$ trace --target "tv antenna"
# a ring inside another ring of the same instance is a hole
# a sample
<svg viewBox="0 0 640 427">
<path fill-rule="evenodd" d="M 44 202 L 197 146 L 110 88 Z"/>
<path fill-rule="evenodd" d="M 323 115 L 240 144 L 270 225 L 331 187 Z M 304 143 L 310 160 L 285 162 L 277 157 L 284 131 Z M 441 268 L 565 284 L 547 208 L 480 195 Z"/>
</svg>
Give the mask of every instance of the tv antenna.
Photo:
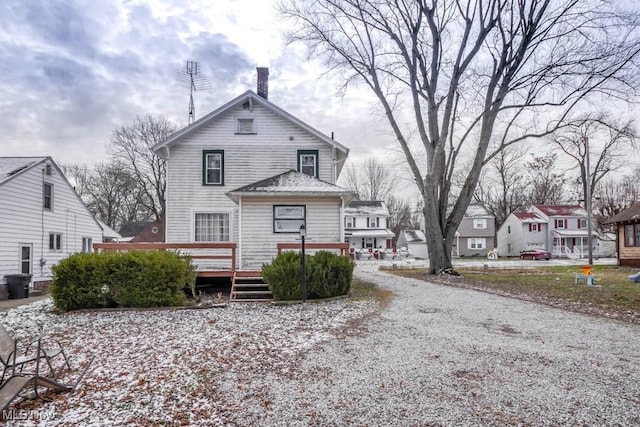
<svg viewBox="0 0 640 427">
<path fill-rule="evenodd" d="M 193 98 L 193 93 L 198 90 L 207 90 L 211 88 L 206 78 L 202 73 L 198 62 L 192 61 L 186 61 L 184 68 L 180 68 L 177 70 L 176 81 L 177 85 L 189 89 L 190 93 L 188 111 L 188 124 L 192 124 L 195 120 L 195 110 Z"/>
</svg>

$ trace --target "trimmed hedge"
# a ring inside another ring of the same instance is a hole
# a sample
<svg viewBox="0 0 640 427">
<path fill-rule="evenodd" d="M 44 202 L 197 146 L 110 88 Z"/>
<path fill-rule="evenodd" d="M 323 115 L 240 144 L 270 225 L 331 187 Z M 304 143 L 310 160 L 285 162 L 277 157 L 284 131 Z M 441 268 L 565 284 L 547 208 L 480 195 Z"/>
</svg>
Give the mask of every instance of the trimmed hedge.
<svg viewBox="0 0 640 427">
<path fill-rule="evenodd" d="M 350 290 L 354 263 L 351 259 L 326 251 L 319 251 L 314 255 L 306 255 L 305 260 L 307 276 L 307 299 L 328 298 L 347 294 Z M 301 254 L 296 251 L 287 251 L 279 254 L 272 263 L 263 265 L 262 274 L 264 280 L 273 294 L 275 300 L 302 300 L 302 289 Z"/>
<path fill-rule="evenodd" d="M 86 308 L 98 308 L 119 306 L 128 307 L 145 307 L 178 306 L 185 303 L 186 297 L 184 290 L 185 285 L 192 285 L 195 281 L 195 270 L 190 260 L 170 251 L 145 251 L 133 250 L 125 253 L 106 252 L 98 253 L 79 253 L 68 257 L 52 268 L 53 276 L 51 287 L 51 294 L 57 308 L 64 311 Z"/>
</svg>

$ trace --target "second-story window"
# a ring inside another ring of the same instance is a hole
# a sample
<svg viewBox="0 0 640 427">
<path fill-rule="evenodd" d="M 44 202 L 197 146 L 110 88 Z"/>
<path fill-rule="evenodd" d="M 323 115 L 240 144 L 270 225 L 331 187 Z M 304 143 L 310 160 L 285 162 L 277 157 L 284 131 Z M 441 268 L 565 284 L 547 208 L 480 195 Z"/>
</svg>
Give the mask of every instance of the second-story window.
<svg viewBox="0 0 640 427">
<path fill-rule="evenodd" d="M 346 216 L 345 219 L 345 227 L 348 228 L 355 228 L 355 217 L 350 216 Z"/>
<path fill-rule="evenodd" d="M 556 219 L 555 222 L 555 228 L 561 229 L 559 228 L 566 228 L 566 226 L 565 219 Z"/>
<path fill-rule="evenodd" d="M 380 220 L 380 218 L 378 217 L 368 217 L 367 220 L 367 228 L 379 228 Z"/>
<path fill-rule="evenodd" d="M 474 229 L 486 229 L 487 227 L 487 220 L 485 219 L 474 219 L 473 225 Z"/>
<path fill-rule="evenodd" d="M 578 219 L 578 229 L 587 228 L 587 223 L 586 219 Z"/>
<path fill-rule="evenodd" d="M 307 175 L 317 178 L 319 177 L 318 170 L 319 165 L 318 154 L 318 150 L 298 150 L 298 171 Z"/>
<path fill-rule="evenodd" d="M 224 150 L 205 150 L 203 153 L 203 185 L 224 185 Z"/>
<path fill-rule="evenodd" d="M 44 183 L 43 188 L 43 208 L 46 210 L 53 210 L 53 185 L 49 183 Z"/>
</svg>

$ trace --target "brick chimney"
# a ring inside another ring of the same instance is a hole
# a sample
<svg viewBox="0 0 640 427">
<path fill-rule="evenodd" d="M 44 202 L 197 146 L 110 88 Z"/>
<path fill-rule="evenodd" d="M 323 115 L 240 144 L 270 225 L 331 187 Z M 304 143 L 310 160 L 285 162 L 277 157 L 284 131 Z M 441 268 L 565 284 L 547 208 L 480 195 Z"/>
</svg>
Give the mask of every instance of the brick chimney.
<svg viewBox="0 0 640 427">
<path fill-rule="evenodd" d="M 257 67 L 257 94 L 265 99 L 268 99 L 268 79 L 269 71 L 268 67 Z"/>
</svg>

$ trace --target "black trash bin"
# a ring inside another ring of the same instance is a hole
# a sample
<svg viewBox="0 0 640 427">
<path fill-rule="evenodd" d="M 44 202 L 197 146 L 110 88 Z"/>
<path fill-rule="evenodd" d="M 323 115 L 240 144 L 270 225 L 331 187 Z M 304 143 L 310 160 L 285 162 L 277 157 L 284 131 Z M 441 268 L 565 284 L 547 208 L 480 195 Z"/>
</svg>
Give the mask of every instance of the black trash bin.
<svg viewBox="0 0 640 427">
<path fill-rule="evenodd" d="M 29 284 L 31 280 L 32 274 L 12 274 L 5 276 L 7 282 L 9 294 L 9 298 L 12 299 L 28 298 L 29 294 Z"/>
</svg>

